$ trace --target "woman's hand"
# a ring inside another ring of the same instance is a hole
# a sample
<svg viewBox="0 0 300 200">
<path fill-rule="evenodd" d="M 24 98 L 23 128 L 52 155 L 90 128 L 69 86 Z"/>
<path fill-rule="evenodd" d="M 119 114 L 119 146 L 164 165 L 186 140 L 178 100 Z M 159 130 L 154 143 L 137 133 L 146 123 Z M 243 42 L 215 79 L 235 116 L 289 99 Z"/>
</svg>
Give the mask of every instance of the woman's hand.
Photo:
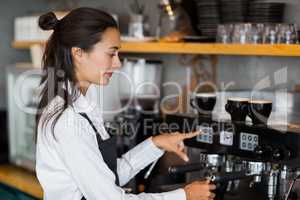
<svg viewBox="0 0 300 200">
<path fill-rule="evenodd" d="M 200 134 L 202 132 L 198 131 L 197 131 L 195 132 L 185 134 L 177 132 L 168 134 L 163 134 L 153 137 L 152 140 L 153 142 L 157 147 L 169 152 L 173 152 L 176 154 L 185 161 L 187 162 L 190 160 L 184 151 L 184 145 L 183 140 L 192 138 Z"/>
<path fill-rule="evenodd" d="M 209 181 L 196 181 L 184 187 L 184 192 L 185 190 L 187 200 L 212 200 L 215 198 L 215 194 L 211 191 L 216 189 L 216 186 L 212 184 L 211 185 Z"/>
</svg>

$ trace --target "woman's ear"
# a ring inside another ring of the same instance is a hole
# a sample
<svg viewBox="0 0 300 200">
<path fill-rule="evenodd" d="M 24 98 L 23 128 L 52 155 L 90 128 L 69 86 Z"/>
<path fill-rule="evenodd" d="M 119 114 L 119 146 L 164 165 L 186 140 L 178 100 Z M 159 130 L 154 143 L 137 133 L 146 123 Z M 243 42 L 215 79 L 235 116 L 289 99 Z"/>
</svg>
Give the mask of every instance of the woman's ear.
<svg viewBox="0 0 300 200">
<path fill-rule="evenodd" d="M 77 47 L 72 47 L 71 49 L 71 53 L 73 58 L 76 63 L 81 63 L 83 55 L 83 52 L 81 48 Z"/>
</svg>

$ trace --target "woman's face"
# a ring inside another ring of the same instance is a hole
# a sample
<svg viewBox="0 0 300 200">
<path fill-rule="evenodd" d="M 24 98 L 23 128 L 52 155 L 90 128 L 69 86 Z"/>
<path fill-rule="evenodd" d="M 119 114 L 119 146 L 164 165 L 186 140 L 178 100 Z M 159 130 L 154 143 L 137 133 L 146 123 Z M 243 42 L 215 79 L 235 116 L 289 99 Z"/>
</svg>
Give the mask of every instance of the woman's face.
<svg viewBox="0 0 300 200">
<path fill-rule="evenodd" d="M 102 35 L 102 40 L 94 45 L 91 51 L 85 52 L 78 48 L 72 48 L 72 53 L 75 63 L 75 70 L 77 79 L 80 85 L 88 87 L 89 84 L 107 85 L 112 77 L 114 71 L 119 69 L 121 66 L 121 62 L 120 62 L 118 53 L 120 46 L 120 34 L 118 29 L 112 28 L 108 28 Z"/>
</svg>

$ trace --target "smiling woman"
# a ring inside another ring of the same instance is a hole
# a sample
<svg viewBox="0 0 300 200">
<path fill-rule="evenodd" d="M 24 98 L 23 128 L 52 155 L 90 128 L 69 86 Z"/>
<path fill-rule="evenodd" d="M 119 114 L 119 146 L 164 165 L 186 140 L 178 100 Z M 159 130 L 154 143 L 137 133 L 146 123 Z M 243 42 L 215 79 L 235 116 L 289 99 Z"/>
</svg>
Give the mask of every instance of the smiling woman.
<svg viewBox="0 0 300 200">
<path fill-rule="evenodd" d="M 57 19 L 54 13 L 50 12 L 40 17 L 39 22 L 40 27 L 45 30 L 49 30 L 53 29 L 54 31 L 47 43 L 45 52 L 43 58 L 43 68 L 45 73 L 40 83 L 44 84 L 41 100 L 38 109 L 40 113 L 37 116 L 37 124 L 39 123 L 41 115 L 40 115 L 44 108 L 58 95 L 64 99 L 64 103 L 62 107 L 55 111 L 51 112 L 45 122 L 46 124 L 50 118 L 54 118 L 53 128 L 59 117 L 67 106 L 74 102 L 78 96 L 76 85 L 81 92 L 85 93 L 90 83 L 103 84 L 107 84 L 111 72 L 116 68 L 120 67 L 120 62 L 118 56 L 118 49 L 120 45 L 120 36 L 116 21 L 108 14 L 99 10 L 88 8 L 79 8 L 71 12 L 66 16 L 60 20 Z"/>
<path fill-rule="evenodd" d="M 79 83 L 82 83 L 78 86 L 80 86 L 82 92 L 85 93 L 88 85 L 91 83 L 103 85 L 107 85 L 112 75 L 113 71 L 121 67 L 121 64 L 118 56 L 118 52 L 120 44 L 120 34 L 118 30 L 114 28 L 107 28 L 103 33 L 101 38 L 101 42 L 95 44 L 92 50 L 88 52 L 82 51 L 82 49 L 74 46 L 71 50 L 75 66 L 76 76 Z"/>
<path fill-rule="evenodd" d="M 120 44 L 120 35 L 117 24 L 110 15 L 100 10 L 89 8 L 79 8 L 72 11 L 62 19 L 58 20 L 52 11 L 40 17 L 39 26 L 45 30 L 54 30 L 47 44 L 43 59 L 43 66 L 44 74 L 41 84 L 43 88 L 37 114 L 37 141 L 36 168 L 37 176 L 43 188 L 45 200 L 94 200 L 98 199 L 105 200 L 174 200 L 214 199 L 214 194 L 210 191 L 216 188 L 207 182 L 195 182 L 181 189 L 165 193 L 129 195 L 121 188 L 141 170 L 151 163 L 156 161 L 163 155 L 164 151 L 174 152 L 187 162 L 188 158 L 184 151 L 183 140 L 197 136 L 199 132 L 184 135 L 179 133 L 159 135 L 146 140 L 128 152 L 118 159 L 116 152 L 116 135 L 111 135 L 105 129 L 101 111 L 96 105 L 95 101 L 89 93 L 94 91 L 92 85 L 107 85 L 114 71 L 119 69 L 121 65 L 118 55 Z"/>
</svg>

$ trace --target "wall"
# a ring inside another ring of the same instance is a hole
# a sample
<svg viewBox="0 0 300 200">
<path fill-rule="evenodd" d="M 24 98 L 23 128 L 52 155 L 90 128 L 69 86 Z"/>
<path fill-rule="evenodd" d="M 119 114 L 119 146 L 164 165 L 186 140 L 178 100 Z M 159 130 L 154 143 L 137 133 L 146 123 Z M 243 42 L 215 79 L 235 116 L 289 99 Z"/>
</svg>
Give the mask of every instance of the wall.
<svg viewBox="0 0 300 200">
<path fill-rule="evenodd" d="M 5 67 L 12 63 L 24 61 L 29 61 L 29 51 L 25 50 L 16 50 L 11 48 L 11 42 L 14 36 L 13 26 L 13 22 L 15 17 L 25 15 L 32 11 L 37 12 L 44 6 L 43 3 L 37 0 L 29 0 L 25 2 L 18 0 L 10 0 L 2 3 L 0 7 L 0 40 L 1 40 L 0 47 L 0 66 L 1 70 L 0 77 L 0 89 L 1 93 L 0 100 L 0 108 L 4 108 L 6 104 L 6 97 L 5 93 L 6 89 L 5 78 Z"/>
</svg>

